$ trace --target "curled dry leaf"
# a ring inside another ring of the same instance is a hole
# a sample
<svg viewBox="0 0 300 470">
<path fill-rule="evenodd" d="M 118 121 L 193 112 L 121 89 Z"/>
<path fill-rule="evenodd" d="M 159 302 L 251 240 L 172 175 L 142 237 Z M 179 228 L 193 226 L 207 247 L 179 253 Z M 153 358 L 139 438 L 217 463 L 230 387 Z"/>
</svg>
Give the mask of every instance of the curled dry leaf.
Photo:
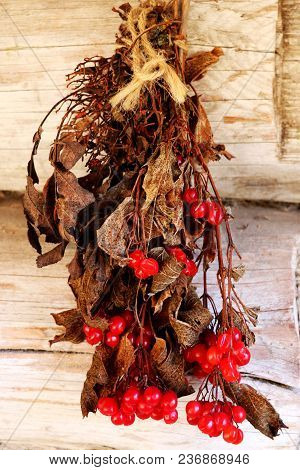
<svg viewBox="0 0 300 470">
<path fill-rule="evenodd" d="M 185 73 L 185 78 L 187 83 L 201 79 L 206 72 L 209 67 L 218 61 L 220 56 L 224 55 L 223 51 L 220 47 L 216 47 L 210 51 L 202 51 L 195 54 L 187 58 L 186 62 Z"/>
<path fill-rule="evenodd" d="M 85 147 L 78 142 L 74 141 L 61 141 L 56 145 L 61 145 L 62 149 L 59 154 L 59 160 L 62 164 L 66 170 L 70 170 L 84 155 L 85 151 Z"/>
<path fill-rule="evenodd" d="M 67 241 L 63 241 L 58 245 L 48 252 L 39 255 L 36 261 L 38 269 L 39 268 L 53 264 L 57 263 L 58 262 L 63 258 L 68 243 Z"/>
<path fill-rule="evenodd" d="M 82 275 L 74 279 L 70 275 L 69 284 L 77 300 L 78 307 L 81 311 L 85 321 L 89 322 L 92 318 L 91 313 L 94 305 L 98 300 L 103 291 L 106 286 L 112 270 L 108 258 L 104 253 L 97 249 L 90 248 L 86 254 L 83 261 L 84 270 Z M 97 321 L 97 326 L 102 329 L 106 328 L 108 324 L 106 318 L 99 315 L 93 320 Z"/>
<path fill-rule="evenodd" d="M 131 341 L 128 339 L 127 335 L 122 337 L 119 345 L 115 360 L 115 373 L 116 379 L 121 378 L 125 374 L 126 374 L 128 370 L 133 363 L 135 358 L 135 353 L 134 348 Z"/>
<path fill-rule="evenodd" d="M 172 164 L 174 157 L 171 151 L 162 146 L 159 155 L 153 155 L 149 160 L 147 164 L 148 169 L 143 182 L 143 188 L 146 194 L 146 199 L 143 205 L 142 210 L 145 212 L 150 206 L 153 201 L 157 198 L 158 194 L 163 195 L 167 193 L 172 190 L 174 185 L 173 180 L 172 168 Z"/>
<path fill-rule="evenodd" d="M 241 264 L 237 266 L 232 268 L 231 272 L 231 276 L 235 282 L 238 282 L 243 276 L 245 274 L 246 268 L 244 264 Z"/>
<path fill-rule="evenodd" d="M 76 177 L 72 172 L 56 168 L 55 171 L 55 175 L 57 187 L 57 192 L 59 196 L 56 205 L 57 213 L 60 223 L 61 232 L 62 236 L 68 240 L 73 238 L 71 231 L 76 225 L 78 215 L 80 211 L 95 201 L 93 194 L 80 186 Z"/>
<path fill-rule="evenodd" d="M 98 397 L 101 393 L 101 388 L 106 385 L 109 381 L 109 376 L 106 369 L 110 358 L 112 354 L 112 349 L 107 347 L 103 345 L 97 347 L 93 357 L 92 364 L 90 368 L 87 373 L 87 377 L 84 383 L 83 389 L 81 395 L 81 404 L 82 416 L 87 417 L 90 411 L 95 413 L 97 407 Z"/>
<path fill-rule="evenodd" d="M 160 267 L 159 273 L 153 276 L 153 280 L 151 288 L 151 295 L 156 293 L 164 290 L 171 284 L 180 276 L 181 272 L 184 267 L 184 264 L 177 261 L 175 257 L 170 256 L 164 261 L 163 261 Z"/>
<path fill-rule="evenodd" d="M 202 303 L 193 287 L 190 287 L 190 289 L 185 300 L 185 306 L 186 310 L 179 310 L 178 318 L 174 318 L 170 317 L 170 322 L 176 334 L 179 343 L 184 347 L 188 347 L 193 345 L 198 341 L 200 333 L 209 326 L 212 319 L 212 315 L 207 308 L 203 307 Z"/>
<path fill-rule="evenodd" d="M 244 408 L 247 414 L 247 419 L 255 428 L 268 437 L 272 439 L 278 435 L 278 431 L 283 428 L 288 428 L 282 421 L 278 413 L 266 398 L 252 387 L 246 384 L 230 383 L 225 383 L 225 392 L 231 400 Z"/>
<path fill-rule="evenodd" d="M 71 309 L 63 312 L 52 314 L 53 317 L 57 325 L 65 327 L 65 332 L 61 334 L 55 336 L 54 339 L 49 341 L 50 346 L 55 343 L 63 341 L 69 341 L 76 344 L 84 341 L 85 337 L 83 331 L 83 327 L 84 321 L 80 311 L 76 309 Z"/>
<path fill-rule="evenodd" d="M 97 238 L 98 246 L 110 256 L 116 260 L 117 260 L 119 265 L 126 265 L 127 263 L 126 259 L 125 259 L 129 233 L 129 229 L 127 220 L 129 215 L 134 209 L 133 202 L 131 197 L 126 197 L 123 202 L 119 204 L 115 211 L 107 218 L 101 227 L 97 232 Z"/>
<path fill-rule="evenodd" d="M 189 385 L 185 377 L 184 368 L 184 359 L 177 349 L 171 349 L 168 353 L 166 342 L 163 338 L 157 338 L 154 346 L 151 352 L 151 358 L 157 372 L 167 387 L 175 391 L 179 397 L 188 395 L 194 392 L 193 387 Z"/>
</svg>

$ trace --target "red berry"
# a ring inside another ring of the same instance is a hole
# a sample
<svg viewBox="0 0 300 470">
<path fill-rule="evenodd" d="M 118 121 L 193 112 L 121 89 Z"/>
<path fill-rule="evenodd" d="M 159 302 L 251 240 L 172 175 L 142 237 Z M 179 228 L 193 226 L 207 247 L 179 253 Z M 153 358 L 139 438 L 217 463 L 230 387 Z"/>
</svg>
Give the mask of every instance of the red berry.
<svg viewBox="0 0 300 470">
<path fill-rule="evenodd" d="M 202 369 L 206 374 L 210 374 L 214 369 L 214 366 L 206 360 L 202 362 L 201 367 L 202 365 Z"/>
<path fill-rule="evenodd" d="M 149 417 L 152 412 L 154 407 L 153 405 L 145 401 L 143 397 L 141 397 L 138 402 L 137 405 L 137 412 L 147 415 L 148 414 L 149 414 Z"/>
<path fill-rule="evenodd" d="M 115 415 L 118 411 L 118 406 L 117 402 L 114 398 L 110 397 L 101 397 L 103 398 L 99 398 L 97 406 L 98 410 L 104 415 L 107 416 L 111 416 Z"/>
<path fill-rule="evenodd" d="M 190 209 L 190 213 L 192 217 L 197 218 L 202 218 L 206 217 L 207 211 L 207 206 L 206 202 L 198 203 L 199 202 L 195 202 L 191 205 Z"/>
<path fill-rule="evenodd" d="M 236 405 L 238 406 L 232 406 L 232 412 L 233 420 L 237 423 L 242 423 L 246 418 L 246 413 L 245 409 L 241 406 Z"/>
<path fill-rule="evenodd" d="M 235 350 L 233 351 L 234 357 L 236 361 L 239 366 L 243 366 L 247 365 L 250 361 L 251 357 L 251 354 L 248 348 L 244 347 L 239 348 L 241 349 Z"/>
<path fill-rule="evenodd" d="M 177 155 L 177 159 L 178 165 L 182 165 L 184 161 L 184 159 L 182 155 Z"/>
<path fill-rule="evenodd" d="M 185 263 L 187 261 L 187 257 L 183 250 L 181 248 L 177 247 L 171 247 L 167 249 L 168 253 L 176 258 L 177 261 Z"/>
<path fill-rule="evenodd" d="M 125 319 L 121 316 L 113 316 L 110 323 L 109 328 L 112 333 L 116 335 L 119 335 L 123 333 L 126 327 L 126 323 Z"/>
<path fill-rule="evenodd" d="M 222 407 L 222 411 L 228 415 L 231 420 L 232 414 L 232 403 L 228 402 L 225 402 Z"/>
<path fill-rule="evenodd" d="M 134 269 L 138 267 L 139 266 L 141 262 L 145 257 L 144 253 L 140 250 L 134 250 L 129 256 L 130 260 L 128 264 L 128 266 Z"/>
<path fill-rule="evenodd" d="M 233 443 L 236 438 L 237 438 L 238 430 L 234 425 L 230 424 L 224 429 L 223 434 L 223 438 L 226 442 L 231 443 Z"/>
<path fill-rule="evenodd" d="M 152 412 L 151 414 L 151 418 L 158 421 L 164 418 L 164 414 L 163 410 L 161 406 L 156 406 Z"/>
<path fill-rule="evenodd" d="M 136 268 L 135 268 L 134 272 L 135 276 L 139 279 L 147 279 L 145 278 L 149 277 L 146 271 L 139 266 Z"/>
<path fill-rule="evenodd" d="M 168 413 L 164 415 L 164 420 L 166 424 L 171 424 L 175 423 L 178 419 L 178 413 L 176 409 L 169 411 Z"/>
<path fill-rule="evenodd" d="M 111 421 L 113 424 L 118 426 L 124 424 L 124 413 L 120 410 L 115 414 L 111 416 Z"/>
<path fill-rule="evenodd" d="M 205 402 L 205 401 L 201 403 L 202 408 L 201 411 L 201 415 L 203 416 L 210 415 L 212 412 L 214 407 L 214 403 L 212 402 Z"/>
<path fill-rule="evenodd" d="M 230 417 L 224 412 L 217 412 L 214 416 L 216 429 L 219 431 L 224 431 L 224 430 L 231 422 Z"/>
<path fill-rule="evenodd" d="M 199 417 L 193 418 L 189 416 L 187 416 L 187 420 L 188 424 L 195 426 L 198 425 L 199 419 Z"/>
<path fill-rule="evenodd" d="M 199 421 L 198 426 L 201 431 L 206 434 L 208 434 L 212 433 L 215 429 L 215 424 L 214 420 L 213 415 L 209 414 L 206 415 L 201 417 Z"/>
<path fill-rule="evenodd" d="M 132 326 L 131 325 L 134 321 L 134 316 L 133 312 L 129 310 L 125 310 L 121 315 L 124 319 L 126 323 L 126 327 Z"/>
<path fill-rule="evenodd" d="M 169 390 L 164 393 L 164 394 L 161 401 L 164 412 L 168 413 L 173 410 L 177 407 L 178 400 L 177 396 L 175 392 L 171 390 Z"/>
<path fill-rule="evenodd" d="M 236 364 L 234 360 L 230 357 L 226 357 L 221 360 L 220 365 L 220 369 L 224 378 L 227 382 L 234 382 L 238 381 L 239 377 L 239 373 L 236 367 Z"/>
<path fill-rule="evenodd" d="M 152 412 L 150 411 L 146 413 L 143 413 L 138 410 L 136 410 L 136 416 L 140 419 L 145 420 L 150 418 Z"/>
<path fill-rule="evenodd" d="M 118 335 L 116 335 L 110 331 L 109 330 L 106 334 L 105 339 L 105 344 L 108 346 L 112 348 L 116 347 L 119 343 L 120 340 Z"/>
<path fill-rule="evenodd" d="M 147 403 L 151 404 L 151 406 L 155 407 L 158 405 L 162 398 L 162 393 L 158 388 L 154 386 L 150 386 L 144 391 L 143 398 Z"/>
<path fill-rule="evenodd" d="M 204 335 L 204 340 L 208 347 L 215 346 L 217 343 L 217 338 L 216 334 L 212 331 L 207 329 Z"/>
<path fill-rule="evenodd" d="M 124 414 L 123 422 L 124 426 L 129 426 L 133 424 L 135 420 L 135 414 L 133 413 L 129 414 Z"/>
<path fill-rule="evenodd" d="M 241 429 L 237 429 L 237 435 L 233 442 L 233 444 L 237 445 L 241 443 L 243 440 L 244 435 L 242 430 Z"/>
<path fill-rule="evenodd" d="M 191 351 L 191 355 L 192 361 L 190 362 L 197 362 L 200 364 L 206 360 L 207 349 L 206 349 L 205 345 L 199 343 L 192 347 Z"/>
<path fill-rule="evenodd" d="M 217 346 L 219 351 L 223 354 L 229 351 L 231 344 L 231 335 L 226 332 L 218 335 L 217 342 Z"/>
<path fill-rule="evenodd" d="M 135 268 L 135 276 L 141 279 L 144 279 L 148 277 L 152 276 L 158 273 L 159 271 L 159 266 L 156 260 L 152 258 L 145 258 L 140 262 L 139 266 L 136 270 Z"/>
<path fill-rule="evenodd" d="M 128 340 L 132 343 L 133 346 L 135 343 L 135 341 L 136 339 L 133 333 L 132 332 L 128 334 L 127 336 Z"/>
<path fill-rule="evenodd" d="M 216 202 L 207 202 L 207 215 L 206 215 L 208 222 L 212 225 L 217 225 L 221 224 L 224 218 L 224 214 L 223 210 L 220 205 Z"/>
<path fill-rule="evenodd" d="M 103 340 L 103 332 L 100 330 L 93 333 L 86 337 L 86 341 L 91 345 L 93 345 L 97 344 Z"/>
<path fill-rule="evenodd" d="M 184 274 L 188 276 L 192 277 L 196 275 L 198 271 L 198 268 L 196 264 L 193 260 L 187 260 L 186 263 L 186 267 L 182 270 L 182 274 Z"/>
<path fill-rule="evenodd" d="M 84 324 L 83 329 L 84 332 L 87 337 L 90 333 L 91 329 L 91 327 L 86 324 Z"/>
<path fill-rule="evenodd" d="M 135 408 L 141 396 L 141 392 L 140 392 L 139 388 L 133 385 L 134 386 L 130 386 L 125 392 L 122 399 L 122 403 L 126 404 L 126 406 L 130 407 Z"/>
<path fill-rule="evenodd" d="M 211 346 L 207 351 L 206 357 L 208 362 L 214 366 L 218 365 L 219 364 L 221 359 L 221 355 L 217 346 Z"/>
<path fill-rule="evenodd" d="M 233 343 L 235 343 L 241 341 L 242 337 L 241 331 L 237 328 L 236 327 L 232 327 L 227 330 L 227 332 L 232 338 Z"/>
<path fill-rule="evenodd" d="M 191 204 L 197 202 L 198 202 L 198 193 L 196 189 L 197 188 L 189 188 L 185 190 L 182 196 L 183 200 L 189 204 Z"/>
<path fill-rule="evenodd" d="M 203 370 L 200 364 L 198 364 L 194 366 L 193 371 L 193 375 L 199 379 L 202 379 L 207 376 L 207 373 L 203 371 Z"/>
<path fill-rule="evenodd" d="M 148 337 L 151 338 L 153 337 L 153 333 L 151 327 L 150 327 L 146 325 L 146 327 L 145 325 L 142 329 L 143 331 L 143 335 Z"/>
<path fill-rule="evenodd" d="M 201 411 L 202 407 L 199 401 L 194 400 L 187 403 L 186 408 L 186 413 L 188 417 L 193 418 L 199 418 L 201 414 Z"/>
<path fill-rule="evenodd" d="M 147 350 L 150 348 L 151 344 L 151 338 L 148 337 L 150 336 L 143 335 L 143 338 L 141 334 L 135 338 L 135 344 L 138 348 L 138 346 L 142 346 L 143 348 Z"/>
</svg>

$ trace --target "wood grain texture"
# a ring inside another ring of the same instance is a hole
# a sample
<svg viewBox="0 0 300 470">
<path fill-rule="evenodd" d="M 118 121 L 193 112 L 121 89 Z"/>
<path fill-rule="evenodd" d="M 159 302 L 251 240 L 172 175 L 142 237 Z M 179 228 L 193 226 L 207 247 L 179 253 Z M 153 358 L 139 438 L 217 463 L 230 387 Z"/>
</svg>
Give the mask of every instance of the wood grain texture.
<svg viewBox="0 0 300 470">
<path fill-rule="evenodd" d="M 283 161 L 296 162 L 300 162 L 299 144 L 300 134 L 300 118 L 299 114 L 300 96 L 300 87 L 299 83 L 300 69 L 300 45 L 299 41 L 300 27 L 300 0 L 280 0 L 279 5 L 280 18 L 278 30 L 279 37 L 278 46 L 278 57 L 277 61 L 278 69 L 278 85 L 277 93 L 281 131 L 281 153 Z"/>
<path fill-rule="evenodd" d="M 234 1 L 221 0 L 217 2 L 194 0 L 191 4 L 188 26 L 188 34 L 191 52 L 201 49 L 207 50 L 215 46 L 223 46 L 225 54 L 197 86 L 213 125 L 216 141 L 225 142 L 238 158 L 228 165 L 226 161 L 214 166 L 213 171 L 223 195 L 238 198 L 284 200 L 294 202 L 300 202 L 300 166 L 297 162 L 299 136 L 296 131 L 295 116 L 297 104 L 293 97 L 281 99 L 287 107 L 289 117 L 274 104 L 273 85 L 275 78 L 276 26 L 278 18 L 278 0 Z M 66 92 L 64 77 L 85 57 L 98 54 L 109 55 L 113 53 L 115 33 L 119 24 L 119 18 L 111 10 L 116 3 L 112 0 L 87 0 L 83 6 L 82 1 L 26 0 L 19 1 L 7 0 L 2 3 L 0 21 L 0 189 L 23 191 L 26 165 L 31 145 L 31 139 L 45 111 Z M 290 95 L 297 82 L 296 74 L 299 56 L 293 29 L 298 20 L 294 18 L 288 21 L 291 27 L 288 34 L 289 44 L 285 49 L 285 71 L 286 85 L 280 89 L 286 96 Z M 48 174 L 47 150 L 53 139 L 59 120 L 58 116 L 50 120 L 43 136 L 39 164 L 43 181 Z M 281 115 L 289 136 L 281 147 L 278 122 Z M 293 160 L 284 158 L 285 152 L 294 155 Z M 286 16 L 291 3 L 298 3 L 286 0 Z M 266 144 L 271 144 L 265 153 Z M 281 74 L 276 80 L 281 82 Z"/>
<path fill-rule="evenodd" d="M 137 420 L 133 427 L 129 428 L 122 427 L 115 429 L 108 418 L 92 415 L 83 420 L 81 416 L 79 404 L 82 383 L 91 359 L 87 354 L 48 353 L 34 352 L 17 353 L 3 352 L 0 357 L 1 372 L 0 405 L 1 414 L 0 429 L 1 449 L 128 449 L 155 450 L 160 449 L 177 450 L 217 450 L 229 450 L 228 445 L 220 439 L 214 440 L 202 435 L 197 428 L 190 426 L 186 423 L 184 409 L 188 398 L 181 398 L 178 406 L 179 420 L 171 429 L 163 423 L 150 420 L 144 421 Z M 299 424 L 300 396 L 297 390 L 247 378 L 246 381 L 268 397 L 280 413 L 282 418 L 289 428 L 272 441 L 259 433 L 248 423 L 242 423 L 245 434 L 245 440 L 239 448 L 241 452 L 249 450 L 271 450 L 296 449 L 299 438 Z"/>
<path fill-rule="evenodd" d="M 70 259 L 73 249 L 68 249 L 64 262 L 38 270 L 34 262 L 35 254 L 26 239 L 26 230 L 20 199 L 3 199 L 0 203 L 0 368 L 0 437 L 1 447 L 7 449 L 140 449 L 215 449 L 217 444 L 186 424 L 184 416 L 184 409 L 187 398 L 181 399 L 179 407 L 180 415 L 179 424 L 173 427 L 171 436 L 168 427 L 160 423 L 138 421 L 134 428 L 113 430 L 109 421 L 94 415 L 82 421 L 79 404 L 82 384 L 92 356 L 92 348 L 85 343 L 74 345 L 64 343 L 54 344 L 50 350 L 48 341 L 61 330 L 54 323 L 50 314 L 74 306 L 74 299 L 67 285 L 67 270 L 65 265 Z M 267 396 L 277 408 L 289 428 L 273 441 L 262 436 L 248 424 L 242 428 L 247 431 L 241 450 L 260 449 L 296 449 L 299 436 L 299 391 L 298 322 L 295 302 L 296 296 L 295 273 L 298 253 L 300 214 L 296 211 L 282 211 L 251 206 L 233 205 L 232 210 L 237 222 L 233 222 L 234 236 L 248 270 L 238 284 L 238 289 L 248 306 L 261 306 L 258 325 L 256 329 L 257 341 L 252 350 L 253 359 L 245 370 L 246 380 Z M 215 285 L 215 267 L 213 266 L 208 275 L 209 291 L 215 295 L 217 304 L 219 300 Z M 226 444 L 219 440 L 218 449 L 227 449 Z M 198 281 L 198 288 L 201 293 L 201 285 Z"/>
</svg>

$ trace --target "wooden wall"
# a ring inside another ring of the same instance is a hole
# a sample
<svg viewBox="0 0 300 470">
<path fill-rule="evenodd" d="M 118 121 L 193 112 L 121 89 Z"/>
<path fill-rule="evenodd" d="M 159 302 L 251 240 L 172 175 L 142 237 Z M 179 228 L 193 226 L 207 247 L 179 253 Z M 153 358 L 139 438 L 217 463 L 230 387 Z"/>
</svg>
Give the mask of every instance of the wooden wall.
<svg viewBox="0 0 300 470">
<path fill-rule="evenodd" d="M 214 164 L 213 170 L 223 195 L 236 198 L 278 200 L 300 202 L 300 159 L 297 147 L 299 139 L 299 119 L 297 109 L 300 97 L 298 76 L 300 49 L 297 43 L 297 27 L 299 30 L 299 16 L 295 12 L 300 0 L 206 0 L 192 0 L 188 30 L 191 51 L 219 46 L 224 48 L 225 55 L 200 84 L 199 88 L 215 132 L 216 140 L 227 144 L 230 151 L 236 155 L 236 161 Z M 84 57 L 97 54 L 108 55 L 112 53 L 114 38 L 119 22 L 119 17 L 110 10 L 120 2 L 113 0 L 4 0 L 0 12 L 0 190 L 23 190 L 26 165 L 31 146 L 31 137 L 43 115 L 49 108 L 65 91 L 64 76 Z M 47 158 L 47 149 L 53 137 L 58 117 L 51 120 L 45 132 L 39 161 L 39 165 L 45 178 L 49 173 Z"/>
</svg>

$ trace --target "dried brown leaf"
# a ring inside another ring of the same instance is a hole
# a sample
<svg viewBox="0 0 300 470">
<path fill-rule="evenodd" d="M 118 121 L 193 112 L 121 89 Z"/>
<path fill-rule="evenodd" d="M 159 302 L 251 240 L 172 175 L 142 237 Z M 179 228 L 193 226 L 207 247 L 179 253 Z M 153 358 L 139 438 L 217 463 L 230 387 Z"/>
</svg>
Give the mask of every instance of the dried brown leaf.
<svg viewBox="0 0 300 470">
<path fill-rule="evenodd" d="M 107 347 L 103 345 L 101 345 L 96 348 L 93 358 L 91 367 L 87 373 L 87 377 L 84 383 L 83 389 L 81 395 L 81 404 L 82 416 L 87 417 L 90 412 L 96 413 L 98 398 L 101 392 L 101 388 L 106 385 L 109 381 L 109 377 L 107 371 L 107 367 L 109 359 L 112 353 L 112 349 Z"/>
<path fill-rule="evenodd" d="M 42 267 L 57 263 L 58 262 L 63 258 L 68 242 L 64 241 L 58 245 L 51 250 L 43 254 L 40 254 L 37 258 L 36 262 L 38 268 L 42 268 Z"/>
<path fill-rule="evenodd" d="M 157 372 L 167 387 L 175 391 L 179 397 L 188 395 L 194 392 L 193 387 L 189 385 L 185 377 L 184 364 L 184 359 L 177 349 L 172 349 L 168 353 L 166 342 L 163 338 L 157 338 L 155 343 L 151 351 L 151 356 L 152 362 Z"/>
<path fill-rule="evenodd" d="M 161 291 L 165 289 L 171 284 L 180 276 L 181 272 L 184 267 L 184 264 L 177 261 L 175 257 L 170 256 L 164 261 L 163 261 L 160 267 L 159 273 L 154 276 L 153 275 L 153 279 L 151 289 L 151 293 L 154 294 Z"/>
<path fill-rule="evenodd" d="M 125 334 L 121 339 L 115 360 L 114 369 L 115 367 L 115 374 L 116 378 L 119 378 L 126 374 L 129 368 L 133 364 L 135 357 L 135 351 L 131 341 L 128 338 Z"/>
<path fill-rule="evenodd" d="M 129 214 L 133 211 L 133 202 L 131 197 L 126 197 L 123 202 L 119 204 L 115 211 L 109 216 L 97 232 L 97 238 L 98 246 L 118 262 L 119 265 L 126 265 L 126 250 L 128 242 L 129 228 L 126 219 Z"/>
<path fill-rule="evenodd" d="M 237 266 L 232 268 L 231 272 L 231 276 L 235 282 L 238 282 L 243 276 L 245 274 L 246 268 L 244 264 L 241 264 Z"/>
<path fill-rule="evenodd" d="M 187 83 L 201 79 L 206 72 L 209 67 L 218 61 L 220 56 L 225 55 L 220 47 L 216 47 L 210 51 L 202 51 L 195 54 L 187 58 L 186 62 L 185 73 L 185 79 Z"/>
<path fill-rule="evenodd" d="M 279 415 L 269 401 L 261 394 L 249 385 L 235 383 L 229 384 L 225 383 L 225 391 L 231 400 L 244 408 L 247 414 L 247 419 L 255 428 L 268 437 L 272 439 L 278 435 L 278 431 L 282 428 L 286 428 Z"/>
<path fill-rule="evenodd" d="M 50 346 L 55 343 L 63 341 L 69 341 L 76 344 L 84 341 L 85 337 L 83 330 L 83 326 L 84 322 L 80 311 L 76 309 L 71 309 L 63 312 L 52 314 L 53 317 L 57 325 L 65 327 L 65 332 L 61 334 L 55 336 L 54 339 L 49 341 Z"/>
<path fill-rule="evenodd" d="M 174 184 L 173 180 L 172 167 L 172 163 L 174 159 L 174 155 L 170 151 L 166 151 L 165 147 L 161 147 L 160 153 L 158 156 L 154 155 L 150 158 L 147 164 L 148 169 L 143 182 L 143 188 L 146 194 L 146 199 L 141 210 L 145 211 L 149 208 L 152 202 L 157 198 L 158 194 L 163 195 L 167 193 L 173 189 Z"/>
<path fill-rule="evenodd" d="M 68 240 L 72 239 L 71 233 L 71 229 L 76 226 L 77 218 L 80 211 L 95 201 L 94 195 L 90 192 L 80 186 L 76 177 L 73 173 L 67 170 L 63 170 L 56 168 L 55 171 L 57 190 L 59 197 L 56 204 L 57 214 L 60 221 L 62 236 Z"/>
<path fill-rule="evenodd" d="M 60 152 L 59 156 L 59 160 L 62 164 L 66 170 L 70 170 L 83 156 L 85 152 L 85 147 L 78 142 L 75 142 L 61 141 L 57 144 L 62 145 L 62 149 Z"/>
</svg>

